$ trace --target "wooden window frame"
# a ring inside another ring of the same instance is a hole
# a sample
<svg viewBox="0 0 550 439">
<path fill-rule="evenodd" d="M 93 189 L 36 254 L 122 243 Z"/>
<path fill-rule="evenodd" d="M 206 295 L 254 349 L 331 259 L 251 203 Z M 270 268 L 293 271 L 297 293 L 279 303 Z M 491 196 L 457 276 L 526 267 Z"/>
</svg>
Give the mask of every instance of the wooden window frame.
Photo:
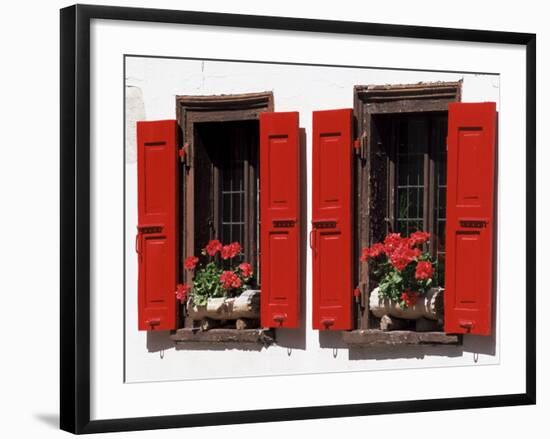
<svg viewBox="0 0 550 439">
<path fill-rule="evenodd" d="M 182 261 L 189 255 L 193 255 L 195 251 L 195 244 L 194 165 L 195 124 L 207 122 L 227 122 L 257 120 L 262 112 L 272 112 L 274 108 L 273 92 L 218 95 L 176 95 L 176 118 L 178 126 L 178 146 L 185 151 L 185 162 L 181 164 L 180 197 L 179 227 L 181 231 L 180 248 L 178 252 Z M 245 236 L 243 247 L 245 256 L 251 263 L 256 264 L 255 253 L 252 249 L 254 236 Z M 192 279 L 192 273 L 184 270 L 180 263 L 178 276 L 183 282 L 190 283 Z M 245 177 L 245 182 L 256 181 L 256 172 L 251 170 Z M 246 222 L 254 221 L 253 217 L 255 209 L 248 209 Z"/>
<path fill-rule="evenodd" d="M 368 264 L 362 264 L 358 262 L 361 248 L 370 246 L 381 235 L 388 233 L 388 223 L 391 219 L 388 214 L 388 207 L 379 209 L 380 200 L 375 199 L 373 187 L 377 184 L 380 172 L 374 165 L 386 162 L 381 167 L 385 173 L 381 178 L 391 180 L 391 165 L 388 157 L 383 157 L 378 147 L 378 134 L 375 129 L 372 117 L 384 114 L 404 114 L 448 111 L 448 103 L 461 101 L 462 80 L 454 82 L 435 82 L 411 84 L 371 85 L 358 85 L 354 87 L 354 109 L 357 144 L 357 158 L 355 168 L 355 210 L 356 234 L 354 254 L 356 263 L 354 273 L 355 279 L 360 291 L 356 306 L 356 329 L 370 329 L 375 327 L 375 319 L 370 313 L 368 307 L 369 295 L 373 286 L 369 276 Z M 382 200 L 387 206 L 388 200 Z"/>
</svg>

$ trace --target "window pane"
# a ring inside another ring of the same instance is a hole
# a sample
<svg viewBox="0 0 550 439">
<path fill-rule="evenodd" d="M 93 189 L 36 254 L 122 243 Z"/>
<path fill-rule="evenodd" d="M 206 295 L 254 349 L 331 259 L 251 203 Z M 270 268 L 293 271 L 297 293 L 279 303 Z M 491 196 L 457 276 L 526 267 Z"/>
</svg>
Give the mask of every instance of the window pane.
<svg viewBox="0 0 550 439">
<path fill-rule="evenodd" d="M 404 235 L 408 235 L 414 231 L 423 229 L 424 207 L 424 165 L 428 139 L 428 127 L 426 117 L 403 117 L 399 119 L 397 132 L 398 140 L 396 155 L 396 179 L 397 183 L 396 192 L 396 221 L 397 231 Z"/>
<path fill-rule="evenodd" d="M 243 157 L 245 154 L 247 145 L 243 143 L 239 127 L 232 127 L 226 132 L 230 142 L 225 146 L 219 168 L 221 184 L 221 236 L 218 238 L 225 244 L 233 242 L 238 242 L 244 247 L 244 221 L 245 217 L 244 206 L 244 162 Z M 243 252 L 232 262 L 241 262 L 244 257 Z"/>
</svg>

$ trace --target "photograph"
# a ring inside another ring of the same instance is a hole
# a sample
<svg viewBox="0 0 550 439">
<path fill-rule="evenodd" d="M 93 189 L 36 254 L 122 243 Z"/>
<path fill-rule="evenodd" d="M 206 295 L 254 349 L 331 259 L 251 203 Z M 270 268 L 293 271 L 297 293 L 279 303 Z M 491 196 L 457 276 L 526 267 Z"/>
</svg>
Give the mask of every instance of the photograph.
<svg viewBox="0 0 550 439">
<path fill-rule="evenodd" d="M 497 264 L 498 238 L 498 154 L 497 133 L 500 75 L 490 74 L 172 58 L 127 55 L 124 60 L 125 114 L 125 371 L 128 382 L 431 367 L 493 364 L 499 362 Z"/>
</svg>

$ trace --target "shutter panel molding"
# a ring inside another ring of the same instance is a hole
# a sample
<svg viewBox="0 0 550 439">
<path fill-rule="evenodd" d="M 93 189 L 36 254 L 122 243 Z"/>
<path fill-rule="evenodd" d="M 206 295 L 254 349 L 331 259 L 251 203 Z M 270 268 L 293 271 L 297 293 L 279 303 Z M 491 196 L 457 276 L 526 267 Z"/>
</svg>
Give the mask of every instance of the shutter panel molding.
<svg viewBox="0 0 550 439">
<path fill-rule="evenodd" d="M 312 227 L 309 238 L 312 251 L 313 267 L 313 328 L 321 330 L 352 330 L 353 318 L 352 308 L 353 282 L 353 193 L 352 189 L 353 175 L 353 146 L 352 142 L 353 114 L 351 109 L 319 111 L 313 112 L 313 162 Z"/>
<path fill-rule="evenodd" d="M 261 280 L 261 323 L 263 327 L 299 328 L 300 324 L 301 270 L 300 242 L 301 238 L 300 189 L 300 151 L 299 118 L 298 112 L 266 112 L 260 114 L 260 228 L 261 250 L 260 260 Z"/>
<path fill-rule="evenodd" d="M 496 105 L 493 101 L 483 103 L 450 103 L 448 112 L 447 201 L 445 288 L 445 332 L 490 335 L 492 324 L 492 305 L 494 285 L 494 245 L 495 217 L 494 212 L 496 188 L 495 182 L 496 164 L 496 126 L 497 120 Z"/>
<path fill-rule="evenodd" d="M 138 179 L 138 222 L 136 240 L 136 250 L 138 257 L 138 330 L 169 330 L 176 329 L 177 315 L 177 303 L 175 294 L 177 282 L 177 205 L 178 159 L 176 141 L 177 127 L 175 120 L 137 121 L 137 142 L 138 152 L 137 157 Z"/>
</svg>

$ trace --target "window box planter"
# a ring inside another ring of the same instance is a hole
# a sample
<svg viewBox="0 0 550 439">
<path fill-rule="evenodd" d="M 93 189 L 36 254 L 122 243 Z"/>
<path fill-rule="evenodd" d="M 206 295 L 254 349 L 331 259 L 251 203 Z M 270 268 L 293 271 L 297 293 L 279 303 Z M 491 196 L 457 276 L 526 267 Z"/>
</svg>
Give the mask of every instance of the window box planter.
<svg viewBox="0 0 550 439">
<path fill-rule="evenodd" d="M 343 341 L 350 346 L 385 345 L 461 345 L 463 336 L 455 334 L 447 334 L 442 331 L 442 326 L 444 307 L 443 298 L 445 289 L 439 288 L 431 288 L 427 294 L 418 298 L 416 303 L 407 307 L 402 307 L 398 301 L 380 297 L 378 287 L 370 292 L 369 303 L 369 310 L 372 315 L 380 320 L 380 327 L 347 331 L 342 332 Z M 413 331 L 411 325 L 416 328 Z"/>
<path fill-rule="evenodd" d="M 180 328 L 170 338 L 178 345 L 201 344 L 213 344 L 225 346 L 238 346 L 243 347 L 255 345 L 260 348 L 272 345 L 275 341 L 274 332 L 268 328 L 260 328 L 260 290 L 245 290 L 240 295 L 233 297 L 223 297 L 209 298 L 206 305 L 195 305 L 190 298 L 187 303 L 187 316 L 193 323 L 192 327 Z"/>
<path fill-rule="evenodd" d="M 233 326 L 237 329 L 243 330 L 259 326 L 260 312 L 260 290 L 245 290 L 240 295 L 233 297 L 221 297 L 209 298 L 206 305 L 195 305 L 190 298 L 187 304 L 187 316 L 195 322 L 199 321 L 201 330 L 205 331 L 218 326 Z"/>
<path fill-rule="evenodd" d="M 425 295 L 418 298 L 415 304 L 407 307 L 402 307 L 399 302 L 388 298 L 384 298 L 380 297 L 378 288 L 376 288 L 370 293 L 369 302 L 369 306 L 370 310 L 375 317 L 382 318 L 387 315 L 401 319 L 412 320 L 417 320 L 423 318 L 428 320 L 437 321 L 442 320 L 443 316 L 443 296 L 444 290 L 441 288 L 432 288 Z"/>
</svg>

